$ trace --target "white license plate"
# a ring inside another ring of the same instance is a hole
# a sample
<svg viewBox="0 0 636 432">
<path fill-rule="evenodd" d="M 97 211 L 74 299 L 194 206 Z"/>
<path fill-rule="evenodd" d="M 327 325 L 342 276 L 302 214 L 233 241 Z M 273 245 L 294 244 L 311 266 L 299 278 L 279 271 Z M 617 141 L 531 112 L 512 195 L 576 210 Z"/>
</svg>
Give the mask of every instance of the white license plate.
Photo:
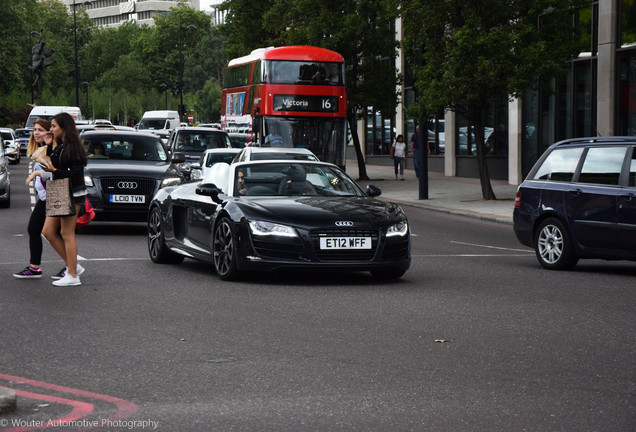
<svg viewBox="0 0 636 432">
<path fill-rule="evenodd" d="M 122 203 L 127 204 L 125 203 L 136 204 L 141 204 L 145 203 L 145 195 L 121 195 L 112 194 L 110 197 L 110 203 Z"/>
<path fill-rule="evenodd" d="M 352 249 L 372 249 L 372 242 L 371 237 L 320 237 L 320 249 L 323 250 Z"/>
</svg>

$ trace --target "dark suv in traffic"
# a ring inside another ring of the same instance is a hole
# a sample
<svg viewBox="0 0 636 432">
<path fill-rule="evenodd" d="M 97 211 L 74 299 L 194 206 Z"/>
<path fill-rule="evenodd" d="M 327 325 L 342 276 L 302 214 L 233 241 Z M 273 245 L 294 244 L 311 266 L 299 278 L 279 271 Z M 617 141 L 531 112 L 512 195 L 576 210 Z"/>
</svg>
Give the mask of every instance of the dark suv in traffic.
<svg viewBox="0 0 636 432">
<path fill-rule="evenodd" d="M 534 248 L 540 264 L 547 269 L 567 269 L 573 267 L 580 258 L 598 258 L 610 260 L 636 260 L 636 137 L 600 137 L 572 139 L 555 143 L 542 155 L 518 189 L 513 213 L 514 231 L 521 243 Z"/>
</svg>

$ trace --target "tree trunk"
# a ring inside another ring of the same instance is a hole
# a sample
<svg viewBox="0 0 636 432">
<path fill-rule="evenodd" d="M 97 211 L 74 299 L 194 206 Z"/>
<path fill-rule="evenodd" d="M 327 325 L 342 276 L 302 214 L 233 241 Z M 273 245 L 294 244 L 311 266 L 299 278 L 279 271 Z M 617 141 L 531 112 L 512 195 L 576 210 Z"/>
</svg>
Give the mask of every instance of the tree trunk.
<svg viewBox="0 0 636 432">
<path fill-rule="evenodd" d="M 369 180 L 369 178 L 366 170 L 366 166 L 360 142 L 357 131 L 356 117 L 354 113 L 349 113 L 348 118 L 349 126 L 351 133 L 356 153 L 359 171 L 359 176 L 358 180 Z"/>
<path fill-rule="evenodd" d="M 484 135 L 485 126 L 484 123 L 483 110 L 474 117 L 476 121 L 475 128 L 475 139 L 477 150 L 478 163 L 481 187 L 482 189 L 482 195 L 484 200 L 497 200 L 491 185 L 487 162 Z M 470 135 L 470 127 L 467 130 L 467 135 Z"/>
</svg>

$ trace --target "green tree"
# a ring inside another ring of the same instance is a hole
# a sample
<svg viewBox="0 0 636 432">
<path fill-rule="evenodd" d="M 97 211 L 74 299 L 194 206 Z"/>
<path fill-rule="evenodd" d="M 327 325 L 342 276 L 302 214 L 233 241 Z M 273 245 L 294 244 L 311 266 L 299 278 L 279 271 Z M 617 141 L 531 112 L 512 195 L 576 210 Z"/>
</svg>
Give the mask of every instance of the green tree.
<svg viewBox="0 0 636 432">
<path fill-rule="evenodd" d="M 196 95 L 197 100 L 195 104 L 195 109 L 198 115 L 200 121 L 212 122 L 216 122 L 220 121 L 222 89 L 216 78 L 212 77 L 205 84 L 202 90 L 199 90 Z"/>
<path fill-rule="evenodd" d="M 415 69 L 417 76 L 416 87 L 419 92 L 420 112 L 435 112 L 441 107 L 447 107 L 465 116 L 475 129 L 477 152 L 483 198 L 489 200 L 496 198 L 491 186 L 487 165 L 484 138 L 484 113 L 495 102 L 514 96 L 519 96 L 532 85 L 546 87 L 551 79 L 563 72 L 568 61 L 577 54 L 579 38 L 572 24 L 572 14 L 576 7 L 591 3 L 584 0 L 481 0 L 466 2 L 455 0 L 429 0 L 397 1 L 404 23 L 404 44 L 409 62 Z"/>
<path fill-rule="evenodd" d="M 31 22 L 29 12 L 38 9 L 36 0 L 14 0 L 3 5 L 3 10 L 0 16 L 0 41 L 0 75 L 2 79 L 0 83 L 0 94 L 7 94 L 18 88 L 22 88 L 30 84 L 30 80 L 27 67 L 30 61 L 31 43 L 28 29 Z"/>
</svg>

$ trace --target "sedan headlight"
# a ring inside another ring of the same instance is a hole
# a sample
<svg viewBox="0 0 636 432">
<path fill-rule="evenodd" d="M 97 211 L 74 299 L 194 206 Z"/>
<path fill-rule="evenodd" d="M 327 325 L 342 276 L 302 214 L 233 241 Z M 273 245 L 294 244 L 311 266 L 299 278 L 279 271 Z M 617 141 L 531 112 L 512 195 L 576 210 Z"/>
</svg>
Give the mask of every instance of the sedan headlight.
<svg viewBox="0 0 636 432">
<path fill-rule="evenodd" d="M 291 227 L 284 225 L 269 222 L 259 221 L 250 221 L 249 224 L 252 234 L 258 236 L 270 236 L 293 237 L 297 237 L 296 231 Z"/>
<path fill-rule="evenodd" d="M 181 178 L 179 177 L 165 177 L 167 178 L 163 178 L 161 184 L 161 188 L 174 185 L 181 183 Z"/>
<path fill-rule="evenodd" d="M 89 175 L 85 175 L 84 178 L 85 185 L 88 187 L 94 187 L 94 185 L 92 177 Z"/>
<path fill-rule="evenodd" d="M 391 226 L 387 229 L 387 233 L 386 236 L 388 237 L 399 236 L 404 236 L 407 234 L 408 230 L 408 225 L 407 221 L 401 221 L 401 222 Z"/>
</svg>

